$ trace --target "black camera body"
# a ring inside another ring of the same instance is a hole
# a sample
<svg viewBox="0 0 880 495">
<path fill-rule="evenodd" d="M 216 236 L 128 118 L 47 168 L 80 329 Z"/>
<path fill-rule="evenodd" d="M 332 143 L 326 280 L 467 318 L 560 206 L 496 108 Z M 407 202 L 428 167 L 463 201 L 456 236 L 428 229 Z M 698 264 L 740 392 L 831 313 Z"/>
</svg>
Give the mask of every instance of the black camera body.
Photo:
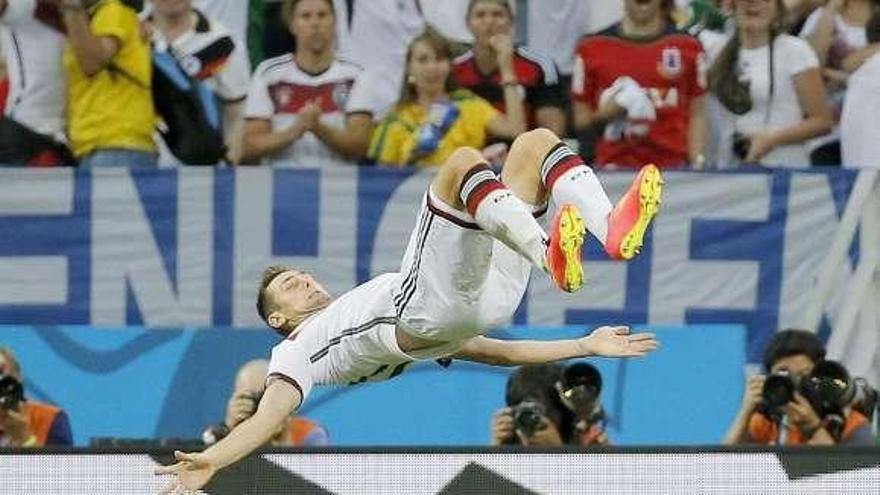
<svg viewBox="0 0 880 495">
<path fill-rule="evenodd" d="M 0 409 L 11 410 L 17 409 L 20 403 L 24 401 L 24 393 L 22 383 L 14 376 L 0 373 Z"/>
<path fill-rule="evenodd" d="M 795 391 L 799 391 L 801 379 L 798 375 L 791 374 L 788 370 L 780 370 L 769 374 L 765 380 L 762 390 L 762 410 L 769 415 L 774 416 L 781 416 L 783 407 L 793 400 Z"/>
<path fill-rule="evenodd" d="M 533 436 L 539 428 L 543 419 L 547 413 L 546 405 L 534 399 L 527 399 L 513 406 L 512 413 L 516 430 L 520 431 L 524 436 L 529 437 Z"/>
<path fill-rule="evenodd" d="M 810 375 L 801 378 L 785 370 L 770 374 L 765 381 L 762 391 L 762 409 L 767 415 L 780 417 L 785 404 L 793 400 L 795 390 L 804 396 L 818 415 L 822 417 L 833 416 L 843 416 L 843 410 L 847 405 L 864 412 L 870 417 L 877 405 L 877 393 L 863 378 L 851 378 L 845 367 L 836 361 L 822 360 L 817 363 Z"/>
<path fill-rule="evenodd" d="M 733 154 L 741 161 L 744 161 L 748 154 L 751 144 L 751 138 L 738 132 L 733 133 L 732 150 Z"/>
</svg>

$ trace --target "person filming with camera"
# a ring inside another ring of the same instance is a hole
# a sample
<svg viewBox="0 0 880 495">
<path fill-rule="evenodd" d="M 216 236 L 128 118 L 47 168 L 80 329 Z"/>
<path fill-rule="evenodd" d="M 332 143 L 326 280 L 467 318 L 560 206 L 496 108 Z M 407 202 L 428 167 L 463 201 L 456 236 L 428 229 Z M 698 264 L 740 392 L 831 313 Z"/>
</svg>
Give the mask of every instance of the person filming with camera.
<svg viewBox="0 0 880 495">
<path fill-rule="evenodd" d="M 747 382 L 742 405 L 722 442 L 727 445 L 746 444 L 784 445 L 874 445 L 869 419 L 876 407 L 876 392 L 861 378 L 852 379 L 844 367 L 837 362 L 825 360 L 825 348 L 815 334 L 802 330 L 787 329 L 777 333 L 766 348 L 763 363 L 769 374 L 752 376 Z"/>
<path fill-rule="evenodd" d="M 605 415 L 599 400 L 601 389 L 601 376 L 596 368 L 586 362 L 578 362 L 565 367 L 556 363 L 550 364 L 524 366 L 515 371 L 508 381 L 506 395 L 507 407 L 500 409 L 494 414 L 492 422 L 492 445 L 552 446 L 573 445 L 606 445 L 608 441 L 604 425 Z"/>
<path fill-rule="evenodd" d="M 72 434 L 67 414 L 61 409 L 55 406 L 27 399 L 24 396 L 21 368 L 15 355 L 8 347 L 0 346 L 0 447 L 22 447 L 67 446 L 73 445 Z"/>
</svg>

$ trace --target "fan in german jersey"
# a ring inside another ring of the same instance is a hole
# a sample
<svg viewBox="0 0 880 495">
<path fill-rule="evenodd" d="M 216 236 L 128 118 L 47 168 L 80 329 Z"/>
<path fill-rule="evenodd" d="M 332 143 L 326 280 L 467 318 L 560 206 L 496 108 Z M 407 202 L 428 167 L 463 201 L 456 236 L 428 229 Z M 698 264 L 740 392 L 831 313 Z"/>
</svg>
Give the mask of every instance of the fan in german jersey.
<svg viewBox="0 0 880 495">
<path fill-rule="evenodd" d="M 168 489 L 196 489 L 204 485 L 217 470 L 231 464 L 265 443 L 284 419 L 306 399 L 315 384 L 352 384 L 390 379 L 402 373 L 413 361 L 454 358 L 495 365 L 534 364 L 587 356 L 628 357 L 645 356 L 659 345 L 652 333 L 633 333 L 625 326 L 602 327 L 579 339 L 548 341 L 508 341 L 484 337 L 486 333 L 509 322 L 523 298 L 533 266 L 547 274 L 562 292 L 577 292 L 585 282 L 580 253 L 588 231 L 603 244 L 610 258 L 628 260 L 638 254 L 647 228 L 659 208 L 663 180 L 654 165 L 645 166 L 614 208 L 594 172 L 550 131 L 541 129 L 521 134 L 514 142 L 499 178 L 490 168 L 478 149 L 462 147 L 452 154 L 438 171 L 426 193 L 399 272 L 380 275 L 334 299 L 311 275 L 292 267 L 270 267 L 265 273 L 257 295 L 257 310 L 266 323 L 286 338 L 272 350 L 265 392 L 256 413 L 236 427 L 225 438 L 201 453 L 175 452 L 178 463 L 158 468 L 157 473 L 175 476 Z M 533 215 L 545 211 L 550 200 L 559 206 L 546 233 Z"/>
</svg>

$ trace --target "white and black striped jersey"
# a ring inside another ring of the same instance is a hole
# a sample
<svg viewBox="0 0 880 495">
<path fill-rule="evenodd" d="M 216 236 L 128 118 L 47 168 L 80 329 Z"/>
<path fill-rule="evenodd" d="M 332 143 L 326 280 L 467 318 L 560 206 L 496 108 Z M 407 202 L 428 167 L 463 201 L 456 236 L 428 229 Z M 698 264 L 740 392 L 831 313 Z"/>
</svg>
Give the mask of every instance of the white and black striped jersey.
<svg viewBox="0 0 880 495">
<path fill-rule="evenodd" d="M 398 273 L 381 275 L 355 288 L 336 299 L 325 309 L 302 322 L 290 336 L 273 348 L 269 368 L 269 375 L 279 377 L 295 385 L 305 398 L 315 384 L 330 384 L 349 385 L 370 381 L 381 381 L 398 376 L 413 360 L 449 356 L 461 345 L 448 344 L 410 355 L 399 349 L 395 334 L 397 320 L 393 294 L 400 282 Z"/>
</svg>

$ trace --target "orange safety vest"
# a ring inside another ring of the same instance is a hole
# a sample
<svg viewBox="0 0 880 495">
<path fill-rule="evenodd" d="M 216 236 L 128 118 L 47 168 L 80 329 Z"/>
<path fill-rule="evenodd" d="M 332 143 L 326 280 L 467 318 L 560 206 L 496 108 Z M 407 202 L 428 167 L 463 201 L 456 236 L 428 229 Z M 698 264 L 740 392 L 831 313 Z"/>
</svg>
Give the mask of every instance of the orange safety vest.
<svg viewBox="0 0 880 495">
<path fill-rule="evenodd" d="M 778 437 L 778 425 L 761 413 L 753 413 L 749 419 L 748 432 L 750 437 L 754 442 L 764 444 L 775 444 Z M 868 423 L 868 419 L 864 415 L 857 411 L 851 411 L 846 417 L 843 431 L 841 439 L 845 440 L 848 439 L 856 429 Z M 799 445 L 806 444 L 808 440 L 795 425 L 789 424 L 787 434 L 787 445 Z"/>
<path fill-rule="evenodd" d="M 36 438 L 38 446 L 45 446 L 52 426 L 56 417 L 60 413 L 61 409 L 55 406 L 30 400 L 22 403 L 24 411 L 29 418 L 32 432 Z"/>
<path fill-rule="evenodd" d="M 315 422 L 306 418 L 295 416 L 288 419 L 287 425 L 285 433 L 290 445 L 295 446 L 303 446 L 308 436 L 314 431 L 321 427 Z"/>
</svg>

